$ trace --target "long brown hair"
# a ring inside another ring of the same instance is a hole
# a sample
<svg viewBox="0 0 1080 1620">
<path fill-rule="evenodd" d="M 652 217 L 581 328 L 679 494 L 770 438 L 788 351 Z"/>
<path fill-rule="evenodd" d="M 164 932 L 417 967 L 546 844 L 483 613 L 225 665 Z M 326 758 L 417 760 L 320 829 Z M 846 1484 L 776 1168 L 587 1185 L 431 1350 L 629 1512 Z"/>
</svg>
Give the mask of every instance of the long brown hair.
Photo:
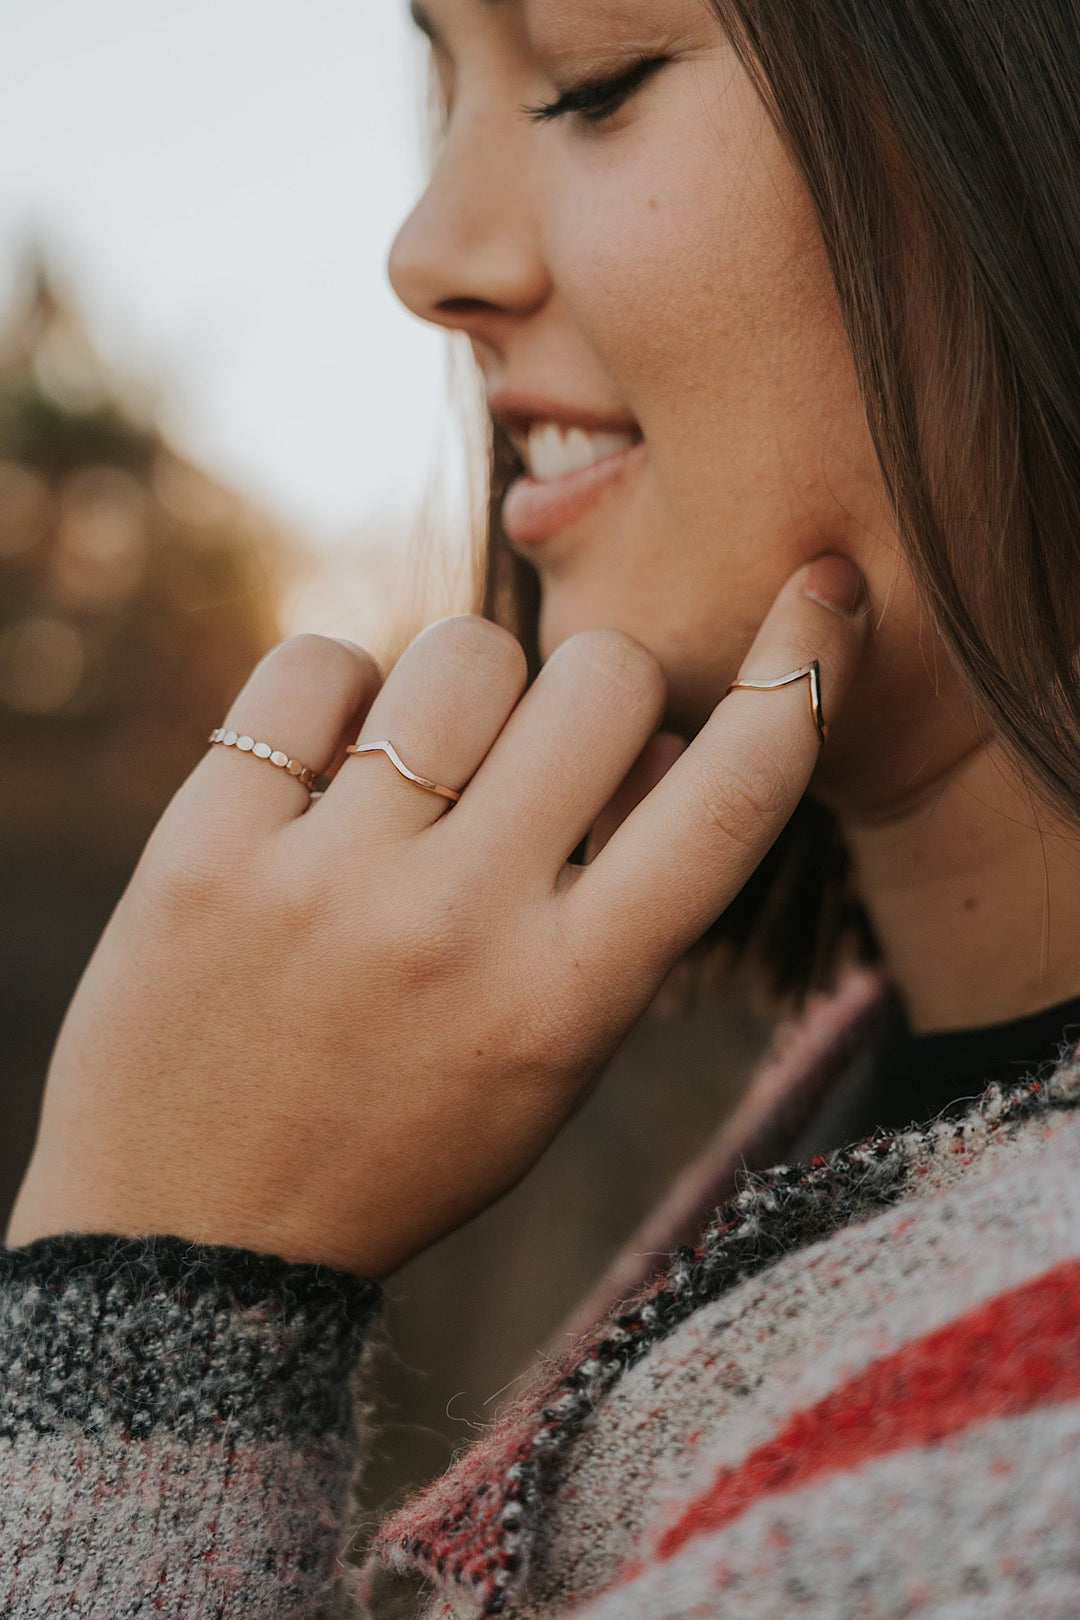
<svg viewBox="0 0 1080 1620">
<path fill-rule="evenodd" d="M 1068 0 L 710 0 L 806 183 L 824 240 L 883 479 L 913 573 L 975 701 L 1034 786 L 1071 819 L 1080 821 L 1080 687 L 1076 652 L 1080 625 L 1080 10 Z M 841 953 L 874 954 L 873 937 L 851 888 L 846 854 L 833 816 L 807 797 L 748 886 L 700 942 L 705 950 L 724 944 L 723 960 L 761 968 L 775 993 L 798 996 L 831 978 Z M 535 671 L 538 583 L 534 571 L 508 548 L 498 520 L 502 493 L 520 464 L 498 432 L 492 437 L 492 490 L 482 609 L 522 638 Z"/>
</svg>

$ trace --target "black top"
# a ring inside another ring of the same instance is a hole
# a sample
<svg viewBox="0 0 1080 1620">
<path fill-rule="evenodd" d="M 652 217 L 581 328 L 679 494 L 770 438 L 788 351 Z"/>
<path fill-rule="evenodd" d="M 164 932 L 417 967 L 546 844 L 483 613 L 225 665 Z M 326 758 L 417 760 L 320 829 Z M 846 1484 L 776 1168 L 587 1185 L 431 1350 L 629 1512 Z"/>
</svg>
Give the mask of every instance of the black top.
<svg viewBox="0 0 1080 1620">
<path fill-rule="evenodd" d="M 1080 999 L 1080 995 L 1044 1010 L 1009 1022 L 949 1032 L 917 1035 L 911 1032 L 901 1006 L 897 1002 L 870 1056 L 846 1076 L 797 1146 L 797 1158 L 824 1151 L 870 1134 L 876 1128 L 901 1129 L 913 1123 L 924 1123 L 944 1113 L 958 1112 L 992 1081 L 1010 1082 L 1055 1066 L 1080 1037 Z"/>
</svg>

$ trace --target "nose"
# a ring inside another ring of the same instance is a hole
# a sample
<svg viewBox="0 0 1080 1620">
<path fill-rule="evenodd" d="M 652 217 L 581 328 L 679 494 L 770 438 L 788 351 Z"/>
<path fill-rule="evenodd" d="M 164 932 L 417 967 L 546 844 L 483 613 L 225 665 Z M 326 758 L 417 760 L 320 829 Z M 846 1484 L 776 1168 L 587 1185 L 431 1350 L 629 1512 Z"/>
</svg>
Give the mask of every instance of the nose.
<svg viewBox="0 0 1080 1620">
<path fill-rule="evenodd" d="M 529 182 L 528 127 L 517 104 L 503 112 L 479 99 L 455 110 L 428 186 L 396 237 L 389 259 L 389 279 L 399 299 L 420 318 L 465 333 L 475 340 L 498 349 L 515 323 L 544 305 L 550 289 L 538 234 L 533 188 Z"/>
</svg>

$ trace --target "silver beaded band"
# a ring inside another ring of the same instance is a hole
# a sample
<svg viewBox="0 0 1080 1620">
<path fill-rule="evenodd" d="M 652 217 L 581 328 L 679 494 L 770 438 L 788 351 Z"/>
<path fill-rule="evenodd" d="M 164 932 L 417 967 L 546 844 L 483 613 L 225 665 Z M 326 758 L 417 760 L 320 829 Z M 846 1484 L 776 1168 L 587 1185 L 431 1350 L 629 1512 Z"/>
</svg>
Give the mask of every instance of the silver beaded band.
<svg viewBox="0 0 1080 1620">
<path fill-rule="evenodd" d="M 210 744 L 236 748 L 240 751 L 248 753 L 285 771 L 309 791 L 313 792 L 317 777 L 317 773 L 283 751 L 272 748 L 270 744 L 256 741 L 250 736 L 222 728 L 218 728 L 211 732 L 208 740 Z"/>
</svg>

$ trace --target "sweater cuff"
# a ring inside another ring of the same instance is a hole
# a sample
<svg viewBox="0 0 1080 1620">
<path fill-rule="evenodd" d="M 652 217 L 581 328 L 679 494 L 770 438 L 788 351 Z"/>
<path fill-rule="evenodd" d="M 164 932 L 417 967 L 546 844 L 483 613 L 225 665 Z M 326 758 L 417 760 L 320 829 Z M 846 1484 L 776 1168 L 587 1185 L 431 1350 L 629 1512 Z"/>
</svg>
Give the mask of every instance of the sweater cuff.
<svg viewBox="0 0 1080 1620">
<path fill-rule="evenodd" d="M 106 1425 L 136 1439 L 165 1423 L 174 1436 L 221 1430 L 267 1439 L 344 1436 L 349 1425 L 348 1373 L 360 1354 L 365 1328 L 382 1303 L 379 1284 L 325 1266 L 299 1264 L 237 1248 L 202 1245 L 172 1236 L 63 1235 L 0 1252 L 0 1435 L 28 1426 L 43 1432 L 74 1422 L 87 1434 Z"/>
<path fill-rule="evenodd" d="M 0 1251 L 0 1547 L 0 1613 L 38 1620 L 69 1611 L 97 1620 L 146 1612 L 175 1618 L 214 1614 L 224 1620 L 322 1620 L 345 1612 L 351 1487 L 362 1446 L 364 1400 L 358 1370 L 365 1331 L 382 1298 L 378 1285 L 326 1267 L 166 1236 L 63 1235 Z"/>
</svg>

